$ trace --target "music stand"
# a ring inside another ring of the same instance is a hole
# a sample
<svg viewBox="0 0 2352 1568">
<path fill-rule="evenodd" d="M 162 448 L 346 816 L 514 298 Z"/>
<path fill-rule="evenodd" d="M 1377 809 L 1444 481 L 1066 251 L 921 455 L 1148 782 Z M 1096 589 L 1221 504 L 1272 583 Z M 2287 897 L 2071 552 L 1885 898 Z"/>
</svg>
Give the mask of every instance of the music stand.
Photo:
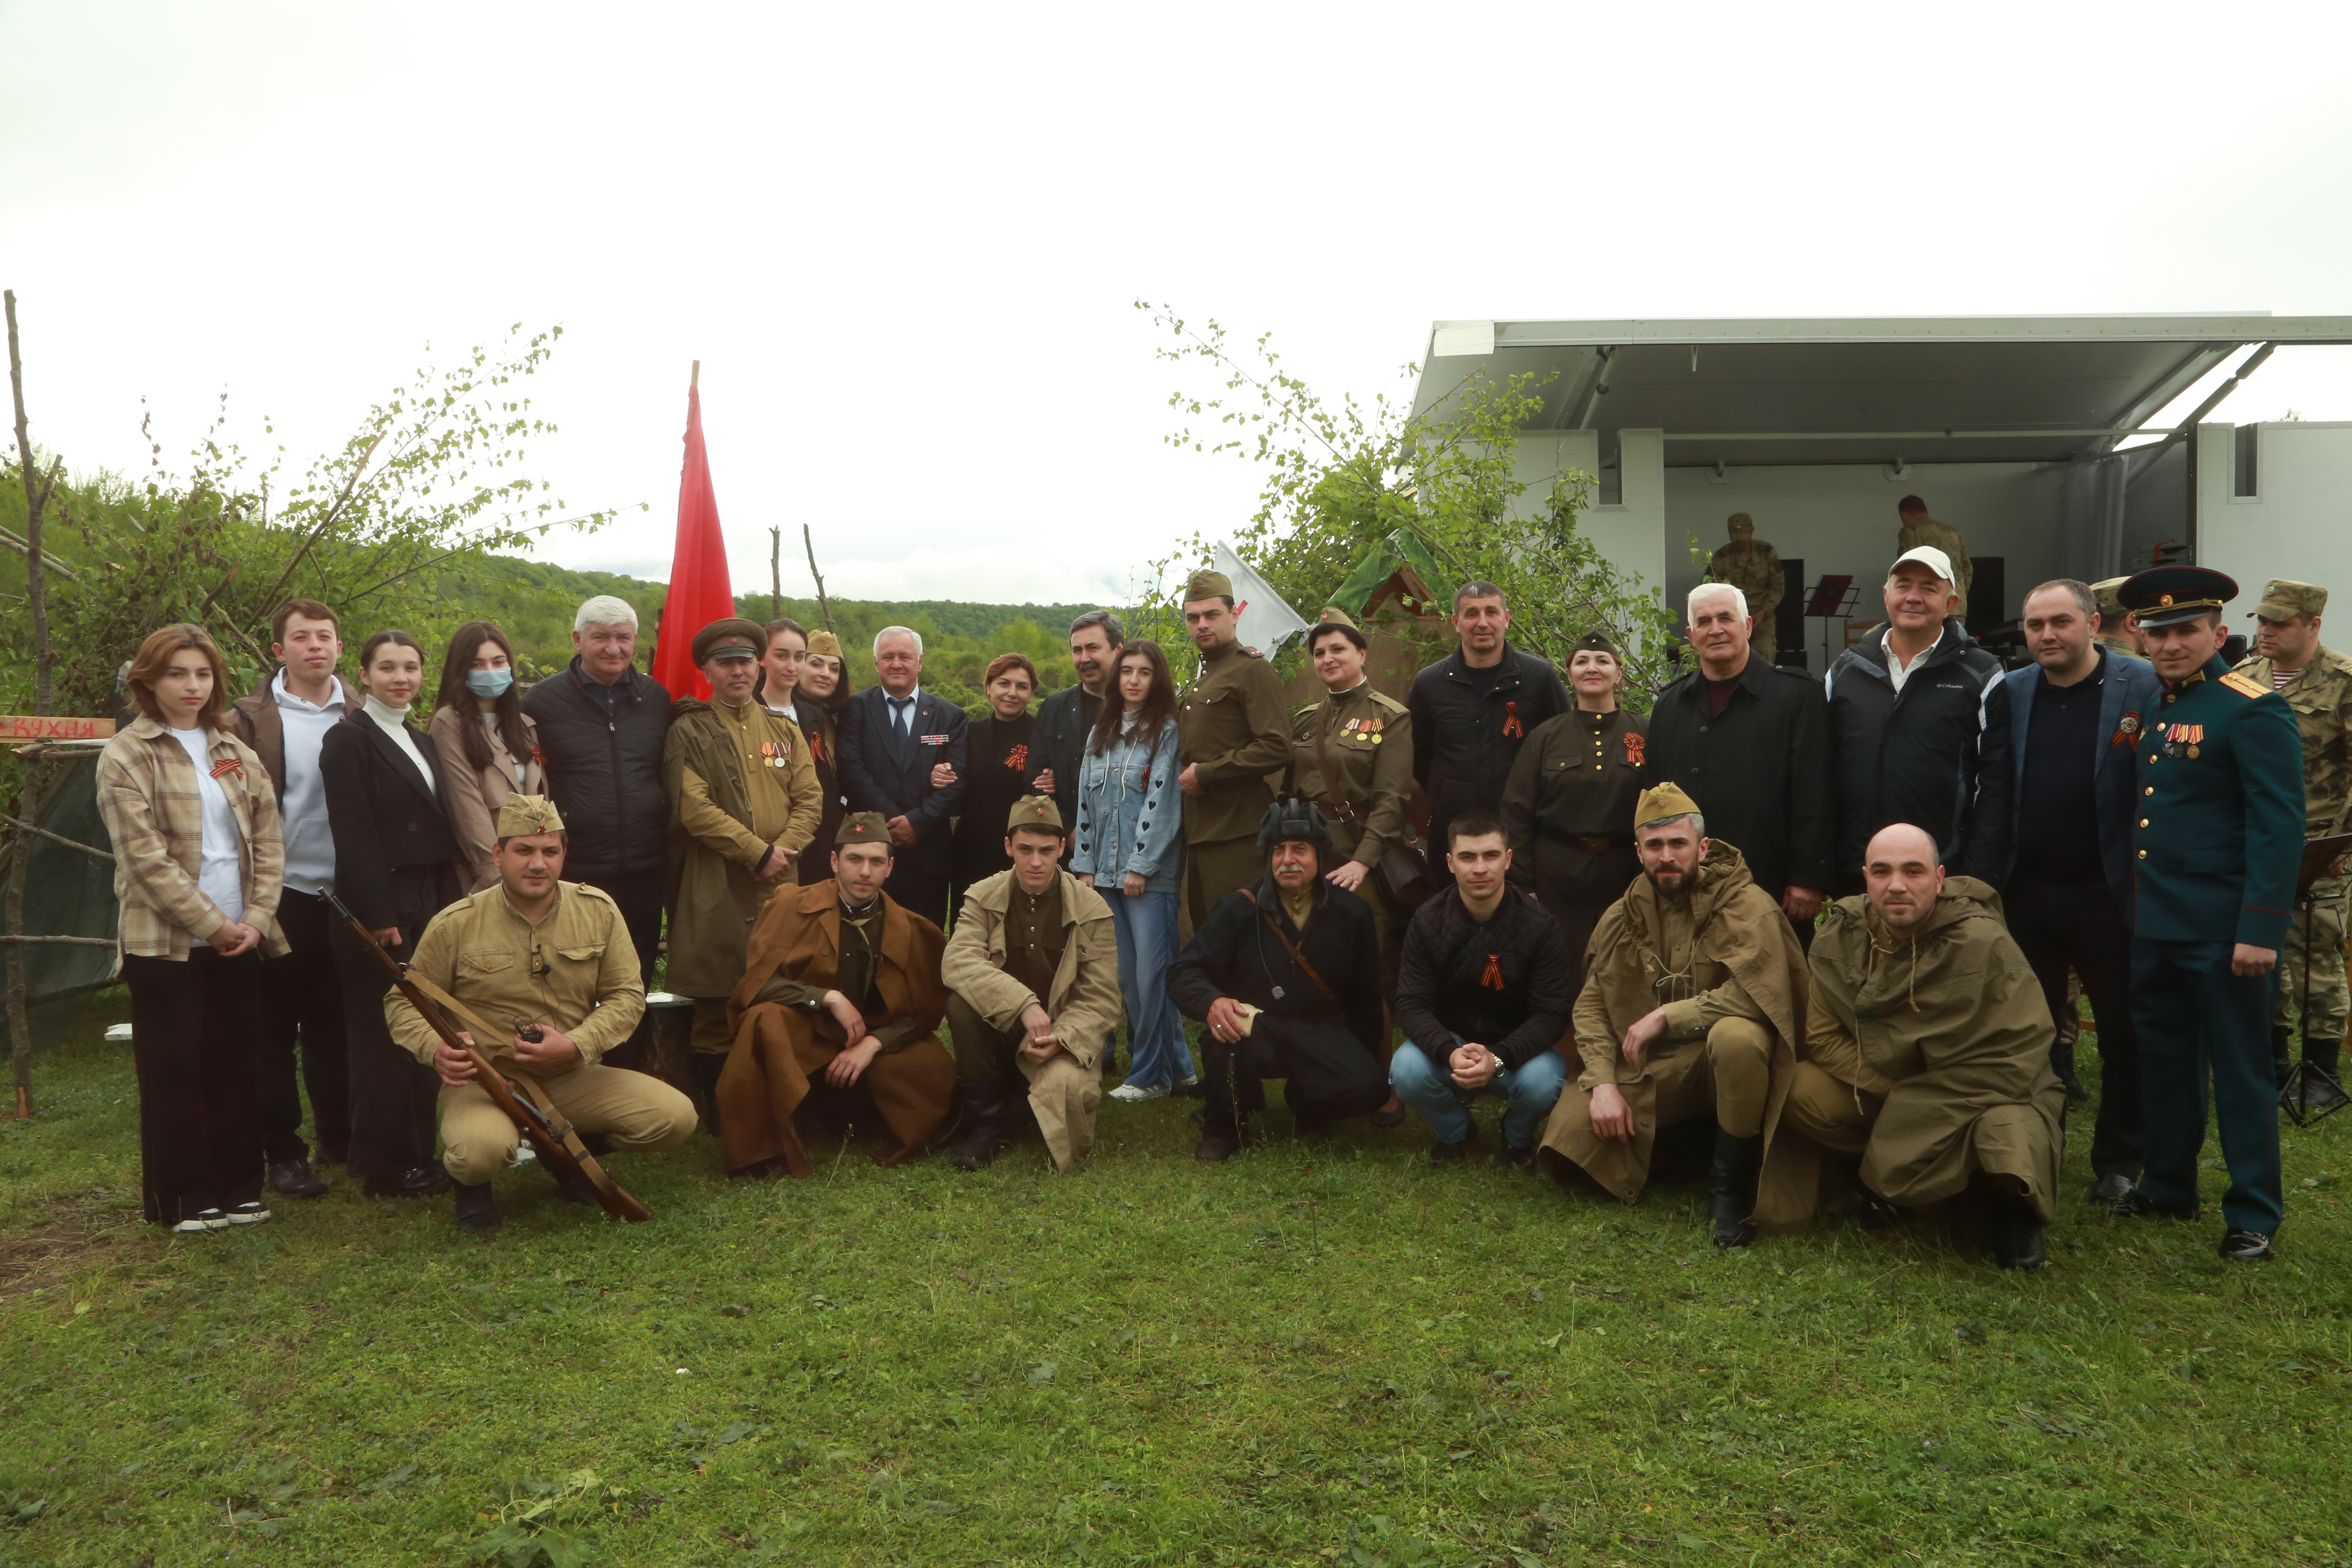
<svg viewBox="0 0 2352 1568">
<path fill-rule="evenodd" d="M 1824 622 L 1824 673 L 1830 668 L 1833 657 L 1830 648 L 1826 622 L 1832 618 L 1846 619 L 1854 606 L 1857 593 L 1853 574 L 1825 574 L 1812 587 L 1803 613 L 1805 618 L 1822 618 Z"/>
<path fill-rule="evenodd" d="M 2297 1027 L 2307 1047 L 2312 959 L 2311 932 L 2313 906 L 2319 901 L 2341 901 L 2341 892 L 2315 898 L 2313 890 L 2338 858 L 2352 850 L 2352 832 L 2306 839 L 2299 869 L 2296 894 L 2303 931 L 2303 975 Z M 2311 1126 L 2343 1108 L 2347 1101 L 2343 1084 L 2336 1076 L 2313 1065 L 2304 1053 L 2280 1085 L 2279 1104 L 2298 1128 Z M 2331 1103 L 2314 1110 L 2303 1105 L 2303 1089 L 2315 1081 L 2335 1090 L 2336 1097 Z"/>
</svg>

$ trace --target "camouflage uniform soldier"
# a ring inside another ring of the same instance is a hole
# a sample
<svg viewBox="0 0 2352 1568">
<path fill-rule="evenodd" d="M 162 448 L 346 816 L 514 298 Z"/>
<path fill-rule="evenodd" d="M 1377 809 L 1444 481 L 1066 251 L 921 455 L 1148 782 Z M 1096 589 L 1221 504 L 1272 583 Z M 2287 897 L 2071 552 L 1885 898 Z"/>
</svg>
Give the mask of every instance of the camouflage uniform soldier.
<svg viewBox="0 0 2352 1568">
<path fill-rule="evenodd" d="M 2324 587 L 2288 580 L 2271 580 L 2256 610 L 2258 653 L 2240 663 L 2236 670 L 2280 692 L 2294 712 L 2302 740 L 2306 796 L 2306 837 L 2340 833 L 2352 826 L 2352 658 L 2322 647 L 2317 637 L 2328 594 Z M 2347 1014 L 2346 879 L 2340 859 L 2334 874 L 2315 882 L 2308 905 L 2296 910 L 2281 953 L 2277 1006 L 2273 1016 L 2273 1050 L 2284 1080 L 2294 1020 L 2302 1013 L 2304 1073 L 2297 1093 L 2305 1110 L 2341 1101 L 2339 1058 Z"/>
<path fill-rule="evenodd" d="M 1754 539 L 1754 522 L 1749 513 L 1732 513 L 1727 523 L 1730 542 L 1716 550 L 1704 581 L 1730 584 L 1742 591 L 1754 621 L 1749 650 L 1769 665 L 1776 660 L 1776 610 L 1785 594 L 1785 576 L 1774 545 Z"/>
<path fill-rule="evenodd" d="M 2090 585 L 2101 625 L 2093 640 L 2107 650 L 2137 658 L 2144 658 L 2136 632 L 2128 625 L 2128 613 L 2122 606 L 2116 592 L 2128 578 L 2114 577 Z"/>
<path fill-rule="evenodd" d="M 1926 501 L 1913 494 L 1898 501 L 1898 552 L 1906 552 L 1926 544 L 1943 551 L 1954 567 L 1954 589 L 1961 597 L 1961 619 L 1965 618 L 1974 568 L 1958 531 L 1930 517 Z"/>
</svg>

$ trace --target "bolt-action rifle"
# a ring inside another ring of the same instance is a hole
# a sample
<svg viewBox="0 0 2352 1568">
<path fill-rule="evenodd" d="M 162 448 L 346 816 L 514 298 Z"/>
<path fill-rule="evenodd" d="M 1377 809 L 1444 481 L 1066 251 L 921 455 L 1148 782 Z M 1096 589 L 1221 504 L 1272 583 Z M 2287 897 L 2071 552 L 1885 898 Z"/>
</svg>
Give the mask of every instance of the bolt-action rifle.
<svg viewBox="0 0 2352 1568">
<path fill-rule="evenodd" d="M 646 1206 L 606 1174 L 581 1141 L 575 1129 L 527 1073 L 506 1077 L 450 1016 L 465 1009 L 438 987 L 409 973 L 408 967 L 393 957 L 331 889 L 323 894 L 332 911 L 382 965 L 393 984 L 449 1049 L 467 1057 L 475 1069 L 474 1080 L 530 1141 L 541 1162 L 567 1189 L 591 1196 L 609 1213 L 632 1223 L 652 1218 Z M 497 1037 L 478 1018 L 464 1018 L 477 1037 Z M 525 1024 L 516 1031 L 525 1039 L 538 1039 L 537 1027 Z"/>
</svg>

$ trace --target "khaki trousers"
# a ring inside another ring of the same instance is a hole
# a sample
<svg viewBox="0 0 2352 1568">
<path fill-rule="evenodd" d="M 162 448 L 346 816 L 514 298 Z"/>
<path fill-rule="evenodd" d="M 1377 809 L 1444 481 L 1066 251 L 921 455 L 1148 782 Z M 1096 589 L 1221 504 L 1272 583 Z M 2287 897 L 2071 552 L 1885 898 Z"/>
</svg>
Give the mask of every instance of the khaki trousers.
<svg viewBox="0 0 2352 1568">
<path fill-rule="evenodd" d="M 983 1082 L 1016 1068 L 1028 1085 L 1027 1100 L 1057 1171 L 1066 1171 L 1091 1152 L 1101 1093 L 1099 1067 L 1085 1067 L 1066 1051 L 1039 1065 L 1019 1050 L 1027 1035 L 1019 1026 L 1004 1031 L 994 1030 L 961 995 L 950 993 L 944 1017 L 952 1037 L 959 1078 L 966 1084 Z"/>
<path fill-rule="evenodd" d="M 536 1079 L 552 1104 L 581 1131 L 606 1134 L 615 1151 L 663 1150 L 677 1147 L 691 1139 L 698 1117 L 688 1098 L 657 1079 L 625 1068 L 585 1064 L 572 1071 Z M 488 1181 L 511 1162 L 520 1142 L 520 1131 L 478 1085 L 442 1086 L 438 1100 L 444 1168 L 458 1183 L 474 1185 Z"/>
</svg>

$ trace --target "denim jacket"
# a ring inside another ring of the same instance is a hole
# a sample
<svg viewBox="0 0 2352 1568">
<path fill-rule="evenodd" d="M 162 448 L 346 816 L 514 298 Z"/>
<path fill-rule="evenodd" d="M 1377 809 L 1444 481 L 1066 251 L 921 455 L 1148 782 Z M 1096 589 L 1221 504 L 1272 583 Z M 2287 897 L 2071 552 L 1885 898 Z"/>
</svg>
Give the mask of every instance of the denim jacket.
<svg viewBox="0 0 2352 1568">
<path fill-rule="evenodd" d="M 1181 802 L 1176 785 L 1179 742 L 1176 724 L 1172 719 L 1161 728 L 1155 757 L 1150 738 L 1135 731 L 1117 738 L 1100 753 L 1088 749 L 1081 754 L 1075 848 L 1070 864 L 1072 872 L 1099 888 L 1118 889 L 1130 870 L 1146 876 L 1148 892 L 1174 894 L 1179 889 L 1184 841 Z"/>
</svg>

